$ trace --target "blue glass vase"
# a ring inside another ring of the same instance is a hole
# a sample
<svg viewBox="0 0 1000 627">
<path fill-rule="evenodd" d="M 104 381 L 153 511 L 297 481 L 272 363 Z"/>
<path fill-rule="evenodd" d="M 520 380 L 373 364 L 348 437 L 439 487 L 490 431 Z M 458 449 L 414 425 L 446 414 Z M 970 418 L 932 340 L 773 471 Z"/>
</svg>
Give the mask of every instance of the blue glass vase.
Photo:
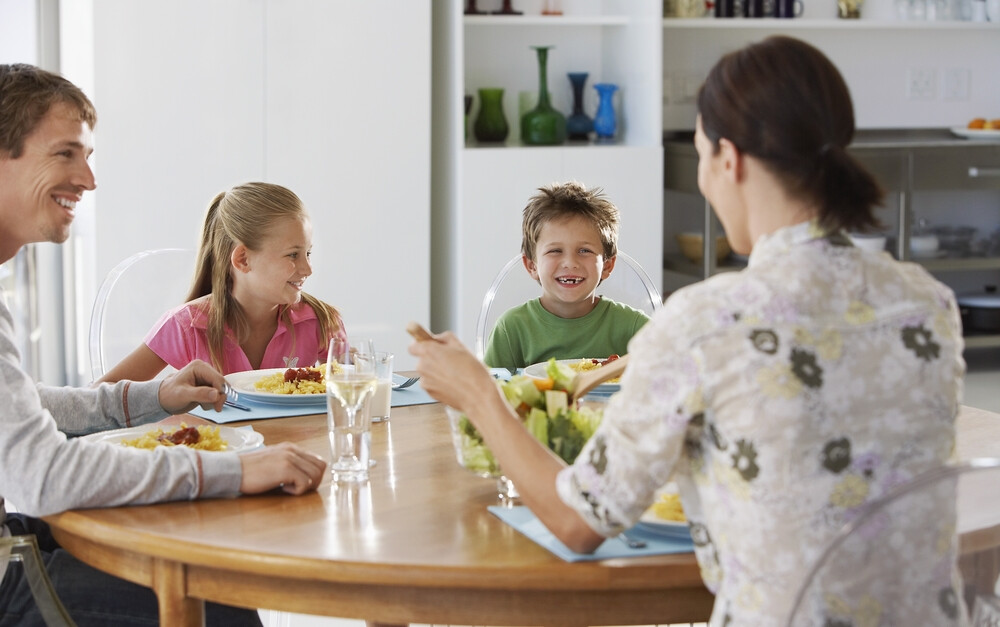
<svg viewBox="0 0 1000 627">
<path fill-rule="evenodd" d="M 616 116 L 613 104 L 613 98 L 614 94 L 618 89 L 616 85 L 608 83 L 598 83 L 593 86 L 599 95 L 599 105 L 594 120 L 594 130 L 598 139 L 605 140 L 609 140 L 614 138 L 616 131 Z"/>
<path fill-rule="evenodd" d="M 568 138 L 572 140 L 587 140 L 594 127 L 593 120 L 583 112 L 583 91 L 588 76 L 587 72 L 572 72 L 567 74 L 571 83 L 573 98 L 573 107 L 572 114 L 567 118 L 566 125 Z"/>
</svg>

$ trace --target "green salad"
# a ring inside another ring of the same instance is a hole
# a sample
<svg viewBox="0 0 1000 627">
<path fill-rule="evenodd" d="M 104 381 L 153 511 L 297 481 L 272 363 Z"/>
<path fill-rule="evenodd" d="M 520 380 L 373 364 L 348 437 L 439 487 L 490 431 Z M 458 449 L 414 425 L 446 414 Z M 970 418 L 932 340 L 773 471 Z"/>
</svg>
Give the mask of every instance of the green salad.
<svg viewBox="0 0 1000 627">
<path fill-rule="evenodd" d="M 508 381 L 497 382 L 508 402 L 535 438 L 547 446 L 567 463 L 572 463 L 581 451 L 585 442 L 591 437 L 602 419 L 602 411 L 589 406 L 575 407 L 568 406 L 568 389 L 576 373 L 572 368 L 551 358 L 546 367 L 547 379 L 539 379 L 516 374 Z M 499 476 L 501 472 L 498 464 L 477 430 L 463 413 L 453 417 L 453 433 L 457 455 L 462 466 L 482 476 Z"/>
</svg>

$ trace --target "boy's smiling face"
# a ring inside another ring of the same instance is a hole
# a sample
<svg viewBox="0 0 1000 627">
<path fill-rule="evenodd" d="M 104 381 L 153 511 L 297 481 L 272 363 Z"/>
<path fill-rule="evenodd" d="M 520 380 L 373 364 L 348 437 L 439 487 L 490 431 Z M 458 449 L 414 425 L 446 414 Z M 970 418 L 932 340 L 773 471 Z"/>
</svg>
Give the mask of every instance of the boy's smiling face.
<svg viewBox="0 0 1000 627">
<path fill-rule="evenodd" d="M 542 285 L 541 305 L 549 312 L 563 318 L 579 318 L 590 312 L 597 304 L 596 290 L 599 283 L 610 275 L 614 265 L 614 258 L 605 259 L 599 230 L 585 217 L 572 216 L 566 218 L 548 221 L 542 226 L 535 248 L 535 260 L 523 259 L 525 267 L 531 276 Z"/>
</svg>

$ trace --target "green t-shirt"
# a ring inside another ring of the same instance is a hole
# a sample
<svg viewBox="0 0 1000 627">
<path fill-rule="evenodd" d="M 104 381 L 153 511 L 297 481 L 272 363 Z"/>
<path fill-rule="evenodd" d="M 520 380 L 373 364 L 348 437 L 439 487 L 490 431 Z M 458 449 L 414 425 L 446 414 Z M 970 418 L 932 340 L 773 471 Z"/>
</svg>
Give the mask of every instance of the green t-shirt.
<svg viewBox="0 0 1000 627">
<path fill-rule="evenodd" d="M 504 367 L 511 371 L 550 359 L 605 358 L 613 354 L 626 355 L 629 340 L 650 319 L 643 311 L 603 298 L 591 312 L 581 318 L 569 319 L 559 317 L 545 310 L 537 298 L 506 311 L 501 315 L 490 335 L 483 359 L 489 367 Z"/>
</svg>

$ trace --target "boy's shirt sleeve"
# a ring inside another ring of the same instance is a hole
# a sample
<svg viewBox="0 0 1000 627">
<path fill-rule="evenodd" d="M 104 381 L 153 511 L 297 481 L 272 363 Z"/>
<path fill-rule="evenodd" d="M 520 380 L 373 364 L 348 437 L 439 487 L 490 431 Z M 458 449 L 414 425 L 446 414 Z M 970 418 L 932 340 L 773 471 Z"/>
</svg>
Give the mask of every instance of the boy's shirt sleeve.
<svg viewBox="0 0 1000 627">
<path fill-rule="evenodd" d="M 484 361 L 487 366 L 493 368 L 505 368 L 513 373 L 519 368 L 511 343 L 512 337 L 507 328 L 505 317 L 501 316 L 490 334 L 484 356 Z"/>
</svg>

